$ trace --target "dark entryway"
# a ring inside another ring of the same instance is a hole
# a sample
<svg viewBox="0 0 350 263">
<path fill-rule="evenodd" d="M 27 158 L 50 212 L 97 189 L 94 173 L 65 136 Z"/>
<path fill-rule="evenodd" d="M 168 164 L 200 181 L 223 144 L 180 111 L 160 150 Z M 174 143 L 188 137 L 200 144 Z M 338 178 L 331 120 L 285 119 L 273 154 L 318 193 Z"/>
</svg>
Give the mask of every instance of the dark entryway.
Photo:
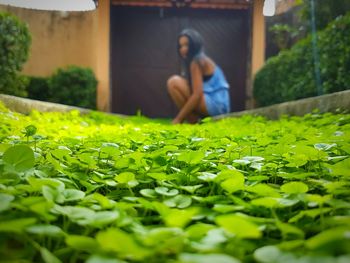
<svg viewBox="0 0 350 263">
<path fill-rule="evenodd" d="M 174 117 L 177 111 L 166 91 L 166 81 L 171 75 L 179 73 L 180 63 L 176 48 L 177 35 L 183 28 L 190 27 L 199 31 L 204 39 L 206 53 L 213 58 L 216 63 L 221 66 L 231 86 L 231 111 L 244 110 L 247 69 L 248 41 L 249 32 L 248 17 L 248 10 L 228 10 L 173 8 L 132 7 L 111 6 L 111 56 L 112 102 L 112 112 L 133 115 L 139 110 L 144 115 L 150 117 Z"/>
</svg>

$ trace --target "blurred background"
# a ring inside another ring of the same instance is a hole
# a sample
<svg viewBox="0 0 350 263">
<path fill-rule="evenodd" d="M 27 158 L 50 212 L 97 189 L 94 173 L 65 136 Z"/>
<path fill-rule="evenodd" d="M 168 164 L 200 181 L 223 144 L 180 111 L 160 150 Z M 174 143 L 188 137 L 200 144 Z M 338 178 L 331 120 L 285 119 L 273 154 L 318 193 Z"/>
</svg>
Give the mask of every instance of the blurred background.
<svg viewBox="0 0 350 263">
<path fill-rule="evenodd" d="M 93 6 L 78 12 L 71 0 L 66 8 L 51 8 L 39 6 L 27 8 L 0 0 L 1 58 L 0 73 L 2 77 L 0 83 L 0 93 L 130 115 L 140 114 L 150 117 L 168 118 L 175 115 L 176 109 L 166 92 L 166 81 L 171 75 L 179 73 L 180 65 L 176 47 L 178 33 L 184 28 L 190 27 L 199 31 L 204 39 L 206 53 L 223 68 L 231 87 L 232 112 L 280 103 L 349 89 L 350 76 L 350 1 L 344 0 L 174 0 L 143 1 L 139 0 L 108 0 L 98 1 L 87 0 Z"/>
</svg>

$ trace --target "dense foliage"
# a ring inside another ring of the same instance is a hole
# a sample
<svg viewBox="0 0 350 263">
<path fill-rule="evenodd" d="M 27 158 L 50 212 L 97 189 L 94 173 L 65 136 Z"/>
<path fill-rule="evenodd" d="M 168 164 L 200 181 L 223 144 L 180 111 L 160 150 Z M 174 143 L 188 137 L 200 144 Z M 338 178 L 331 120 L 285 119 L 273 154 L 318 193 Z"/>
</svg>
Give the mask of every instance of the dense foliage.
<svg viewBox="0 0 350 263">
<path fill-rule="evenodd" d="M 76 66 L 70 66 L 66 68 L 59 68 L 52 76 L 44 77 L 28 76 L 29 83 L 27 84 L 28 97 L 32 99 L 54 102 L 76 106 L 93 109 L 96 109 L 96 93 L 97 81 L 92 69 Z"/>
<path fill-rule="evenodd" d="M 49 78 L 45 77 L 29 76 L 28 77 L 28 84 L 26 88 L 28 93 L 28 98 L 37 100 L 48 101 L 50 100 L 50 94 L 48 80 L 49 82 Z"/>
<path fill-rule="evenodd" d="M 96 93 L 97 81 L 93 72 L 90 68 L 86 68 L 71 65 L 66 68 L 60 68 L 50 77 L 48 81 L 49 95 L 49 101 L 60 103 L 64 104 L 77 106 L 85 108 L 96 109 Z"/>
<path fill-rule="evenodd" d="M 128 119 L 94 113 L 84 116 L 74 111 L 66 114 L 33 112 L 27 117 L 1 107 L 0 116 L 0 257 L 6 261 L 41 262 L 175 262 L 179 263 L 228 262 L 349 262 L 350 258 L 350 171 L 350 114 L 309 114 L 304 117 L 286 117 L 276 121 L 268 121 L 261 117 L 247 117 L 226 119 L 215 123 L 208 121 L 199 125 L 172 125 L 140 118 Z"/>
<path fill-rule="evenodd" d="M 259 106 L 263 106 L 317 95 L 314 73 L 314 68 L 312 52 L 311 36 L 294 45 L 290 50 L 282 51 L 276 56 L 269 59 L 261 70 L 257 73 L 254 83 L 254 95 Z M 321 78 L 323 82 L 323 93 L 329 93 L 349 89 L 350 77 L 348 73 L 350 70 L 350 12 L 348 15 L 338 18 L 323 31 L 318 33 L 318 47 L 320 56 Z"/>
<path fill-rule="evenodd" d="M 313 0 L 315 7 L 315 17 L 316 25 L 318 29 L 322 29 L 326 27 L 330 22 L 339 16 L 343 15 L 350 11 L 350 1 L 346 0 L 336 0 L 338 1 L 330 0 Z M 310 0 L 297 0 L 302 3 L 300 13 L 301 17 L 304 21 L 309 23 L 311 18 L 311 7 Z"/>
<path fill-rule="evenodd" d="M 18 72 L 22 69 L 23 64 L 28 60 L 29 50 L 31 43 L 31 37 L 27 25 L 21 21 L 15 16 L 9 13 L 4 12 L 0 12 L 0 84 L 0 93 L 21 96 L 26 96 L 26 86 L 27 82 L 26 77 L 20 76 Z"/>
</svg>

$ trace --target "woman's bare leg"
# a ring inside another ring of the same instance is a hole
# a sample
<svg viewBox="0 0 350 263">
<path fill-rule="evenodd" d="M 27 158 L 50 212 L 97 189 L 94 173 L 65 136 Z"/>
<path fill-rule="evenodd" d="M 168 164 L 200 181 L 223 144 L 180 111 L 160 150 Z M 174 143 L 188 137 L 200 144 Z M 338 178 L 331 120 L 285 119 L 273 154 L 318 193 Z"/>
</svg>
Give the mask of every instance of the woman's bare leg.
<svg viewBox="0 0 350 263">
<path fill-rule="evenodd" d="M 167 86 L 169 94 L 174 102 L 180 110 L 183 107 L 191 95 L 190 88 L 188 84 L 187 80 L 182 77 L 175 75 L 171 77 L 170 77 L 167 82 Z M 198 120 L 199 116 L 198 112 L 202 115 L 207 115 L 206 107 L 205 105 L 204 96 L 201 96 L 201 100 L 199 105 L 198 106 L 195 110 L 196 112 L 191 113 L 187 118 L 188 122 L 192 123 L 196 123 Z"/>
</svg>

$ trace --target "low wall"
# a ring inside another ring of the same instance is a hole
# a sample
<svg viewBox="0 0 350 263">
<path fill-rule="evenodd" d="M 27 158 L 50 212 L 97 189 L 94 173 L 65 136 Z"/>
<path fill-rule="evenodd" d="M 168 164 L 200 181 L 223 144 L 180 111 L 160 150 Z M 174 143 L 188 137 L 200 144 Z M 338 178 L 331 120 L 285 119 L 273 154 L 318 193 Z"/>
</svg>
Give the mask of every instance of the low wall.
<svg viewBox="0 0 350 263">
<path fill-rule="evenodd" d="M 313 111 L 313 110 L 318 109 L 320 113 L 328 112 L 332 112 L 343 111 L 350 112 L 350 90 L 346 90 L 340 92 L 314 97 L 302 99 L 294 101 L 286 102 L 265 107 L 248 110 L 221 115 L 214 117 L 215 121 L 216 120 L 229 117 L 238 117 L 244 115 L 257 115 L 264 116 L 270 119 L 278 119 L 282 115 L 298 116 L 302 116 Z"/>
<path fill-rule="evenodd" d="M 66 112 L 74 110 L 78 110 L 82 113 L 88 113 L 92 110 L 71 106 L 54 103 L 46 102 L 35 100 L 17 97 L 8 95 L 0 94 L 0 101 L 2 101 L 5 106 L 12 111 L 24 114 L 29 114 L 33 109 L 37 110 L 41 112 Z"/>
<path fill-rule="evenodd" d="M 238 117 L 244 115 L 259 115 L 264 116 L 270 119 L 277 119 L 282 115 L 287 115 L 302 116 L 313 111 L 313 110 L 318 109 L 320 113 L 343 111 L 350 112 L 350 90 L 309 98 L 283 103 L 255 109 L 221 115 L 212 118 L 215 120 L 231 117 Z M 88 113 L 90 110 L 82 108 L 54 103 L 40 101 L 0 94 L 0 101 L 2 101 L 6 107 L 13 111 L 28 115 L 33 109 L 43 112 L 54 111 L 61 112 L 65 112 L 73 110 L 77 110 L 83 113 Z M 121 116 L 121 115 L 115 114 Z"/>
</svg>

